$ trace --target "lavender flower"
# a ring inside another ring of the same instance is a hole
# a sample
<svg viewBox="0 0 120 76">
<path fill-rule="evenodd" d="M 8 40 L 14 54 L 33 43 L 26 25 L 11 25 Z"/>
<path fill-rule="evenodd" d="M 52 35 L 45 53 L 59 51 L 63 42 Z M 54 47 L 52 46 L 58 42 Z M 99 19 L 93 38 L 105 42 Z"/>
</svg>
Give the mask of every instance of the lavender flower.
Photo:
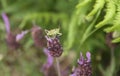
<svg viewBox="0 0 120 76">
<path fill-rule="evenodd" d="M 92 76 L 92 72 L 91 63 L 91 56 L 90 52 L 87 52 L 86 55 L 87 59 L 83 59 L 85 58 L 83 57 L 81 52 L 80 54 L 80 59 L 78 61 L 78 67 L 73 70 L 73 73 L 69 76 Z"/>
<path fill-rule="evenodd" d="M 53 65 L 53 58 L 49 53 L 48 49 L 46 48 L 44 48 L 43 52 L 44 50 L 44 52 L 47 57 L 47 62 L 44 64 L 42 68 L 42 72 L 43 72 L 45 76 L 50 76 L 48 74 L 50 70 Z"/>
<path fill-rule="evenodd" d="M 47 42 L 43 31 L 39 26 L 34 26 L 36 25 L 33 26 L 31 32 L 32 30 L 32 37 L 36 46 L 42 48 L 47 46 Z"/>
<path fill-rule="evenodd" d="M 51 67 L 53 63 L 53 57 L 49 54 L 49 50 L 47 48 L 43 48 L 45 49 L 43 50 L 46 56 L 47 56 L 47 61 L 45 65 L 44 63 L 44 67 L 48 68 L 47 69 Z"/>
<path fill-rule="evenodd" d="M 15 35 L 11 32 L 10 27 L 9 19 L 8 18 L 6 14 L 4 13 L 2 13 L 2 17 L 4 21 L 7 33 L 7 35 L 6 40 L 9 48 L 13 50 L 15 50 L 19 48 L 20 44 L 17 42 L 20 40 L 24 37 L 25 34 L 27 34 L 27 31 L 23 31 L 21 34 Z"/>
<path fill-rule="evenodd" d="M 11 33 L 7 33 L 7 36 L 6 41 L 8 46 L 11 50 L 15 50 L 19 48 L 20 46 L 20 45 L 16 40 L 16 36 Z"/>
<path fill-rule="evenodd" d="M 47 42 L 47 47 L 51 56 L 56 57 L 62 56 L 61 55 L 63 51 L 63 49 L 60 43 L 58 36 L 52 37 L 50 37 L 46 36 Z"/>
</svg>

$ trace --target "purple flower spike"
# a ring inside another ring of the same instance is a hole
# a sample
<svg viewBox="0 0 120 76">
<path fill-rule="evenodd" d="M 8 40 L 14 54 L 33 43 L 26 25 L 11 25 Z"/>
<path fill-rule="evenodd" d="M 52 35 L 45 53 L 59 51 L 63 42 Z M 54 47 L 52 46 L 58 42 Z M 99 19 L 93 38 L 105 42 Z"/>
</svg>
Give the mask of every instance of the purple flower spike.
<svg viewBox="0 0 120 76">
<path fill-rule="evenodd" d="M 48 40 L 46 41 L 52 42 L 52 39 L 54 38 L 50 38 L 47 36 L 44 37 Z"/>
<path fill-rule="evenodd" d="M 44 52 L 47 57 L 47 61 L 45 65 L 44 63 L 44 68 L 48 69 L 52 66 L 53 62 L 53 57 L 49 54 L 49 50 L 45 48 L 44 47 Z"/>
<path fill-rule="evenodd" d="M 81 52 L 80 54 L 80 59 L 78 59 L 78 63 L 81 64 L 83 64 L 84 60 L 84 58 Z"/>
<path fill-rule="evenodd" d="M 82 53 L 80 53 L 80 59 L 78 61 L 78 66 L 75 68 L 70 76 L 92 76 L 92 72 L 91 61 L 91 56 L 90 52 L 87 52 L 86 55 L 87 59 L 84 59 L 83 55 L 82 57 Z"/>
<path fill-rule="evenodd" d="M 53 37 L 50 37 L 46 36 L 47 42 L 47 47 L 51 56 L 56 57 L 60 57 L 62 54 L 63 50 L 62 45 L 61 45 L 58 37 L 57 36 Z"/>
<path fill-rule="evenodd" d="M 88 52 L 86 53 L 87 61 L 88 62 L 92 61 L 91 60 L 91 56 L 90 52 Z"/>
<path fill-rule="evenodd" d="M 2 17 L 4 21 L 7 33 L 11 32 L 10 31 L 10 25 L 9 20 L 6 14 L 4 13 L 2 13 Z"/>
<path fill-rule="evenodd" d="M 16 40 L 17 42 L 21 40 L 28 32 L 29 31 L 22 31 L 22 33 L 16 35 Z"/>
</svg>

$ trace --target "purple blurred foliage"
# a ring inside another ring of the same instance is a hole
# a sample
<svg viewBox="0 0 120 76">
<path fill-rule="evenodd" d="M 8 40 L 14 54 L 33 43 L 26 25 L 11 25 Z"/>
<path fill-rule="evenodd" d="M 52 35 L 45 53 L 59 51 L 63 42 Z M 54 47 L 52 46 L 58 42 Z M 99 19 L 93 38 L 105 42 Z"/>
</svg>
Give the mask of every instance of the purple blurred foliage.
<svg viewBox="0 0 120 76">
<path fill-rule="evenodd" d="M 43 72 L 45 76 L 50 76 L 49 73 L 52 66 L 53 69 L 53 64 L 54 58 L 49 54 L 49 50 L 46 48 L 45 47 L 43 51 L 44 53 L 47 57 L 47 61 L 43 66 L 41 71 Z"/>
<path fill-rule="evenodd" d="M 47 68 L 50 68 L 53 64 L 53 57 L 49 54 L 49 50 L 46 48 L 44 48 L 43 52 L 44 50 L 44 52 L 47 57 L 47 62 L 43 65 Z"/>
</svg>

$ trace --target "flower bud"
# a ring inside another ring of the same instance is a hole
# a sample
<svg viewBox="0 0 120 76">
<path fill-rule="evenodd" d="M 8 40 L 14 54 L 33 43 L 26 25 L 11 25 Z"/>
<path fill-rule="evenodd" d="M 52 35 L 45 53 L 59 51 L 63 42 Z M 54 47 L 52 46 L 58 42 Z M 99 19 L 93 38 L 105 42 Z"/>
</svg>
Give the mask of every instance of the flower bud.
<svg viewBox="0 0 120 76">
<path fill-rule="evenodd" d="M 36 26 L 33 26 L 32 29 L 32 37 L 36 46 L 42 48 L 47 46 L 47 42 L 43 31 L 40 27 Z"/>
</svg>

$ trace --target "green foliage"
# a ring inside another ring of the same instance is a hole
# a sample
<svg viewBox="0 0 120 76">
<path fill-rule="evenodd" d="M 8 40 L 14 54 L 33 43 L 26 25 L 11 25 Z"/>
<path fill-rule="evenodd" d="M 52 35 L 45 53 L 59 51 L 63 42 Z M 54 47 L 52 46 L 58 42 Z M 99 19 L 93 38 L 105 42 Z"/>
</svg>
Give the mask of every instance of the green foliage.
<svg viewBox="0 0 120 76">
<path fill-rule="evenodd" d="M 110 22 L 108 21 L 112 21 L 110 20 L 114 17 L 116 10 L 116 8 L 114 2 L 109 0 L 106 0 L 106 13 L 104 17 L 103 21 L 99 22 L 96 26 L 96 28 L 98 28 L 102 27 L 107 24 Z"/>
<path fill-rule="evenodd" d="M 83 0 L 85 1 L 80 1 L 76 7 L 78 8 L 73 12 L 73 16 L 74 14 L 73 18 L 72 16 L 71 23 L 69 24 L 70 28 L 69 26 L 68 41 L 68 48 L 72 48 L 70 47 L 73 46 L 75 41 L 74 41 L 76 37 L 77 34 L 78 36 L 78 32 L 75 31 L 77 31 L 76 28 L 86 28 L 81 30 L 85 32 L 84 33 L 80 31 L 81 29 L 79 31 L 80 36 L 83 36 L 79 38 L 80 43 L 77 45 L 83 45 L 84 41 L 90 36 L 98 30 L 102 28 L 106 32 L 108 33 L 111 32 L 119 31 L 119 22 L 118 20 L 120 19 L 119 16 L 119 0 L 118 1 L 116 0 L 94 0 L 96 1 L 90 0 Z M 112 42 L 119 42 L 118 39 L 114 41 Z M 111 27 L 106 27 L 109 25 L 114 25 Z M 90 7 L 93 5 L 93 8 Z"/>
<path fill-rule="evenodd" d="M 32 22 L 32 20 L 37 21 L 39 20 L 41 23 L 43 21 L 48 24 L 50 21 L 54 24 L 57 24 L 55 23 L 61 21 L 61 24 L 59 25 L 65 26 L 67 23 L 68 18 L 66 14 L 62 13 L 54 14 L 56 13 L 47 13 L 43 12 L 45 13 L 36 13 L 26 14 L 23 19 L 20 25 L 19 24 L 19 28 L 23 29 L 28 21 Z"/>
<path fill-rule="evenodd" d="M 82 23 L 85 23 L 85 14 L 89 11 L 87 9 L 91 6 L 90 2 L 91 4 L 91 0 L 86 0 L 84 1 L 79 3 L 76 7 L 77 7 L 75 12 L 73 12 L 73 16 L 71 18 L 71 22 L 70 20 L 69 27 L 70 25 L 68 32 L 69 32 L 68 35 L 68 43 L 67 48 L 70 48 L 73 44 L 75 40 L 75 36 L 78 35 L 75 33 L 78 33 L 76 29 L 78 28 L 78 26 L 82 25 Z M 85 25 L 83 25 L 83 26 L 84 26 Z"/>
<path fill-rule="evenodd" d="M 90 16 L 94 16 L 98 11 L 102 11 L 100 10 L 104 7 L 105 1 L 103 0 L 96 0 L 95 5 L 92 7 L 94 7 L 92 11 L 88 14 L 88 18 Z"/>
<path fill-rule="evenodd" d="M 114 25 L 105 29 L 106 32 L 117 32 L 115 31 L 119 32 L 120 30 L 119 26 L 120 28 L 120 20 L 119 22 L 120 16 L 120 8 L 119 4 L 120 6 L 120 1 L 118 0 L 118 2 L 116 2 L 116 7 L 117 5 L 116 12 L 115 17 L 114 17 L 112 25 Z M 111 42 L 117 43 L 120 42 L 120 37 L 118 37 L 116 38 Z"/>
</svg>

